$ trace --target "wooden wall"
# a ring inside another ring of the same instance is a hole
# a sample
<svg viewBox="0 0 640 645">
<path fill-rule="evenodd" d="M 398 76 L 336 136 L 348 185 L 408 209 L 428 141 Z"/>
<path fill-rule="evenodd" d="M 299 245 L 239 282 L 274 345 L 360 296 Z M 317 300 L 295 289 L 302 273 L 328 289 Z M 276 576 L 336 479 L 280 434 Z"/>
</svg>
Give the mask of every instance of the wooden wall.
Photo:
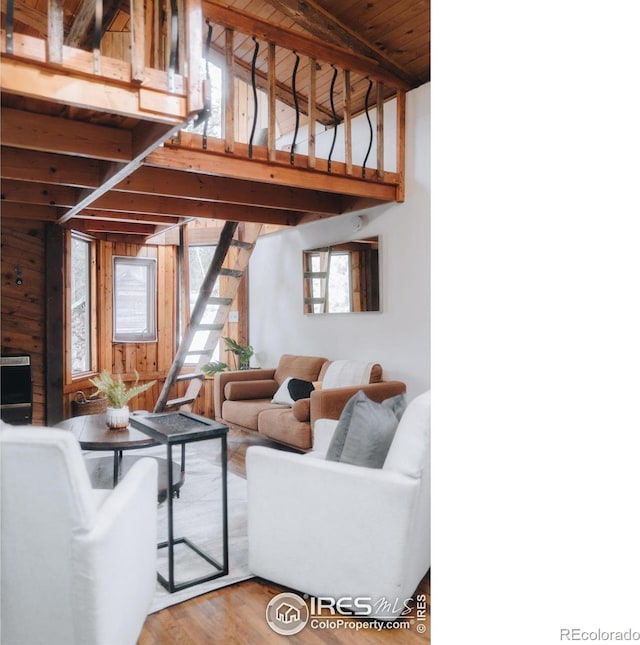
<svg viewBox="0 0 640 645">
<path fill-rule="evenodd" d="M 45 224 L 41 222 L 16 220 L 2 217 L 0 230 L 1 240 L 1 261 L 2 281 L 0 294 L 1 302 L 1 355 L 22 354 L 31 354 L 33 389 L 33 423 L 41 425 L 45 424 L 45 364 L 44 355 L 47 338 L 45 319 L 46 307 L 45 278 Z M 16 266 L 22 270 L 22 285 L 16 285 Z"/>
</svg>

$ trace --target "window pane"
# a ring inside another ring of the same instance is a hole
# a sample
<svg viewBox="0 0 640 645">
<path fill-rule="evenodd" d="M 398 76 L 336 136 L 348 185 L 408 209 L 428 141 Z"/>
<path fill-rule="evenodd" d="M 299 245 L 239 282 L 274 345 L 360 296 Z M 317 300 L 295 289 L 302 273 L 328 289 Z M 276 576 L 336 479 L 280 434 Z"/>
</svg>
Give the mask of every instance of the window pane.
<svg viewBox="0 0 640 645">
<path fill-rule="evenodd" d="M 352 308 L 351 306 L 350 263 L 350 253 L 332 253 L 330 261 L 330 266 L 328 290 L 329 304 L 329 313 L 351 312 Z"/>
<path fill-rule="evenodd" d="M 72 236 L 71 243 L 71 366 L 72 375 L 90 371 L 91 367 L 91 317 L 90 242 Z"/>
<path fill-rule="evenodd" d="M 140 258 L 114 257 L 113 289 L 114 305 L 114 342 L 152 342 L 157 340 L 156 329 L 156 264 L 154 259 Z"/>
</svg>

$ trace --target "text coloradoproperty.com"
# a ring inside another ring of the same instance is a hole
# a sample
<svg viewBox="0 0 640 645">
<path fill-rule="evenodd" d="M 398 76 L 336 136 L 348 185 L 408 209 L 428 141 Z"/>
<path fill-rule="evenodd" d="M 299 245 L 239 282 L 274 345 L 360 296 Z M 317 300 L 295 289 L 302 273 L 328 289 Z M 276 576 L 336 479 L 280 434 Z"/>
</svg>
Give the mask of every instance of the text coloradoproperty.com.
<svg viewBox="0 0 640 645">
<path fill-rule="evenodd" d="M 572 629 L 560 629 L 560 640 L 575 641 L 640 641 L 640 630 L 629 629 L 625 631 L 607 630 L 586 630 L 576 628 Z"/>
</svg>

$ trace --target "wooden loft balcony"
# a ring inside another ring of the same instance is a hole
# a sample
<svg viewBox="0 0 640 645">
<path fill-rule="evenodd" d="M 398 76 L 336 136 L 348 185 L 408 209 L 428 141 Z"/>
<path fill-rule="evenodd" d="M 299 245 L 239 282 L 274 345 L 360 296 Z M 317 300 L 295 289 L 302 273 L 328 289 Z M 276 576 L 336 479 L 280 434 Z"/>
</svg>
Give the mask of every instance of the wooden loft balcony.
<svg viewBox="0 0 640 645">
<path fill-rule="evenodd" d="M 128 6 L 112 0 L 48 0 L 2 0 L 1 62 L 2 116 L 1 153 L 3 216 L 54 222 L 105 239 L 144 241 L 194 218 L 260 222 L 276 226 L 291 226 L 404 198 L 404 127 L 405 91 L 428 80 L 428 24 L 419 42 L 425 49 L 420 72 L 368 46 L 360 36 L 333 18 L 318 3 L 308 2 L 294 15 L 290 2 L 279 0 L 222 3 L 192 0 L 166 2 L 135 0 Z M 403 1 L 406 16 L 427 19 L 428 3 Z M 217 100 L 210 69 L 202 59 L 222 70 Z M 384 109 L 393 100 L 391 127 Z M 269 21 L 258 17 L 268 5 Z"/>
</svg>

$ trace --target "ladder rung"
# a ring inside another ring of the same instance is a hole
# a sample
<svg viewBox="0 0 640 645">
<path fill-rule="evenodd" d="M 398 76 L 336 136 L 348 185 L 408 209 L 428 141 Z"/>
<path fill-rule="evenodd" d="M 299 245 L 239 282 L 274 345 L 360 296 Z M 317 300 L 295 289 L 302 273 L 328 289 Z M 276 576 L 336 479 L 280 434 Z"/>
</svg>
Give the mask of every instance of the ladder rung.
<svg viewBox="0 0 640 645">
<path fill-rule="evenodd" d="M 314 279 L 318 278 L 325 279 L 327 278 L 327 272 L 304 272 L 303 277 L 306 279 Z"/>
<path fill-rule="evenodd" d="M 208 348 L 210 349 L 196 350 L 190 350 L 185 353 L 188 355 L 194 356 L 199 355 L 203 356 L 205 355 L 209 355 L 213 352 L 213 348 Z"/>
<path fill-rule="evenodd" d="M 165 405 L 165 407 L 175 407 L 185 405 L 191 403 L 195 401 L 195 397 L 189 397 L 185 396 L 179 398 L 168 400 Z"/>
<path fill-rule="evenodd" d="M 251 243 L 235 239 L 232 239 L 230 245 L 234 247 L 245 249 L 249 249 L 253 248 L 254 245 Z"/>
<path fill-rule="evenodd" d="M 228 306 L 232 304 L 233 300 L 232 298 L 218 297 L 210 297 L 208 301 L 208 304 L 215 305 Z"/>
<path fill-rule="evenodd" d="M 202 331 L 206 330 L 211 331 L 219 331 L 223 329 L 224 325 L 220 323 L 199 323 L 201 324 L 193 325 L 193 329 L 197 331 Z"/>
<path fill-rule="evenodd" d="M 222 268 L 219 273 L 220 276 L 238 278 L 242 278 L 244 274 L 244 272 L 240 270 L 237 270 Z"/>
<path fill-rule="evenodd" d="M 176 382 L 198 379 L 202 379 L 205 375 L 201 372 L 194 372 L 192 373 L 188 373 L 182 374 L 176 377 Z"/>
</svg>

